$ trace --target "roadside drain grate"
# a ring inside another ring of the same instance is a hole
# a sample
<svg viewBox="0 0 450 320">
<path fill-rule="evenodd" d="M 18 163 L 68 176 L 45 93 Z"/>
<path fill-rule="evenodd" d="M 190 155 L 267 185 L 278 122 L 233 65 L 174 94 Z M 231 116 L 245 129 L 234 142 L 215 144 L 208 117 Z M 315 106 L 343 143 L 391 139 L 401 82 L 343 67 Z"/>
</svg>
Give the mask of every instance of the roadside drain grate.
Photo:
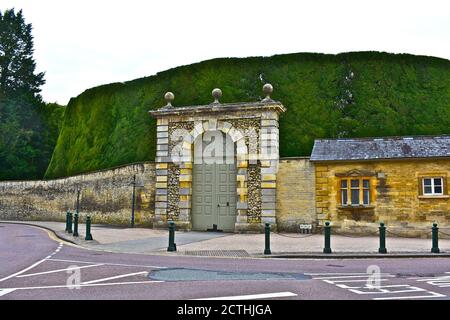
<svg viewBox="0 0 450 320">
<path fill-rule="evenodd" d="M 184 251 L 185 255 L 200 256 L 219 256 L 230 257 L 248 257 L 250 256 L 247 251 L 243 250 L 188 250 Z"/>
</svg>

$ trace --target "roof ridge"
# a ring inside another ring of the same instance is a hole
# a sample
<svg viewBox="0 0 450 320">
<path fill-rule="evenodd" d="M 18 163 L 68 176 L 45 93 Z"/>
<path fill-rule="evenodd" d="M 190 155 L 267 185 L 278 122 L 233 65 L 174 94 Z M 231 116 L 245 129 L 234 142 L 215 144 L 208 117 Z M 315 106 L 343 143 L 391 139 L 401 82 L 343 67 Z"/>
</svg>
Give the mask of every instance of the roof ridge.
<svg viewBox="0 0 450 320">
<path fill-rule="evenodd" d="M 399 140 L 410 139 L 414 140 L 423 139 L 431 139 L 450 138 L 450 134 L 439 134 L 437 135 L 416 135 L 394 136 L 386 136 L 364 137 L 359 137 L 337 138 L 320 138 L 314 140 L 316 141 L 372 141 L 395 140 Z"/>
</svg>

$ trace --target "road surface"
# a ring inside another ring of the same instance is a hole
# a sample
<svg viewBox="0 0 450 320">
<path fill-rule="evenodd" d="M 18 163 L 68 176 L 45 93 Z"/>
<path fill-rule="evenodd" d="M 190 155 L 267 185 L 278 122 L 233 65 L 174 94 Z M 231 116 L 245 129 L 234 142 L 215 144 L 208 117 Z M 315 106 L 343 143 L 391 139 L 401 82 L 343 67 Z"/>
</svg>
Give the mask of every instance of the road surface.
<svg viewBox="0 0 450 320">
<path fill-rule="evenodd" d="M 8 224 L 0 224 L 0 300 L 29 299 L 111 299 L 129 300 L 226 299 L 240 300 L 263 299 L 369 299 L 382 300 L 405 299 L 450 299 L 450 258 L 382 259 L 327 259 L 309 260 L 287 259 L 221 258 L 113 253 L 90 250 L 64 243 L 54 238 L 45 230 L 32 226 Z"/>
</svg>

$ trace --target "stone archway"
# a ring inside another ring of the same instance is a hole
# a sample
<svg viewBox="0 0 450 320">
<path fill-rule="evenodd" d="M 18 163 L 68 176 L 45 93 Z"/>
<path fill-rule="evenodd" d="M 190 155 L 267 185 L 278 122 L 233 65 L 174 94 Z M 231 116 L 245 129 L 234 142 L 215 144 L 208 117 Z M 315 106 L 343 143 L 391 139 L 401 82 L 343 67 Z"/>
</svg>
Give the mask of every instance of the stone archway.
<svg viewBox="0 0 450 320">
<path fill-rule="evenodd" d="M 156 190 L 154 227 L 166 227 L 168 219 L 176 221 L 178 228 L 192 229 L 193 168 L 195 161 L 193 152 L 195 141 L 206 132 L 219 131 L 230 137 L 234 144 L 236 152 L 233 159 L 236 164 L 235 182 L 236 196 L 236 207 L 235 232 L 263 230 L 264 223 L 276 224 L 276 176 L 278 161 L 278 125 L 279 113 L 286 111 L 281 104 L 268 98 L 261 102 L 247 103 L 223 104 L 216 101 L 209 105 L 175 108 L 171 106 L 170 101 L 166 107 L 151 112 L 157 119 Z M 270 148 L 269 154 L 263 151 Z"/>
<path fill-rule="evenodd" d="M 239 208 L 246 207 L 246 196 L 243 192 L 246 180 L 246 172 L 237 176 L 237 161 L 246 161 L 248 157 L 248 149 L 245 141 L 245 137 L 241 130 L 234 128 L 230 122 L 213 119 L 194 122 L 194 127 L 183 140 L 182 147 L 185 162 L 191 164 L 192 179 L 190 187 L 192 191 L 191 204 L 191 220 L 193 229 L 202 230 L 217 228 L 227 231 L 233 231 L 238 219 Z M 214 144 L 214 158 L 207 157 L 208 147 L 203 148 L 204 137 L 208 135 L 219 139 L 208 145 Z M 180 181 L 180 187 L 186 186 L 185 181 Z M 229 140 L 232 146 L 230 151 Z M 220 150 L 219 154 L 215 153 Z"/>
</svg>

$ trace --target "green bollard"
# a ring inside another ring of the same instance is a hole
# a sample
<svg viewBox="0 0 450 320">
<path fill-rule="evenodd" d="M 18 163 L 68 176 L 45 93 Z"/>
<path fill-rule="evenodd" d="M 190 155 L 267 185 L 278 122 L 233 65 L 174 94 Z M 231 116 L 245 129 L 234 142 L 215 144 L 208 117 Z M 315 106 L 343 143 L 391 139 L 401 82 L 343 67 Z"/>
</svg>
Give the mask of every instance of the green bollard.
<svg viewBox="0 0 450 320">
<path fill-rule="evenodd" d="M 77 210 L 74 216 L 74 226 L 73 235 L 74 237 L 78 237 L 79 236 L 78 231 L 78 229 L 79 215 Z"/>
<path fill-rule="evenodd" d="M 67 210 L 66 215 L 66 223 L 65 232 L 68 232 L 69 228 L 69 222 L 70 210 Z"/>
<path fill-rule="evenodd" d="M 72 226 L 73 216 L 72 212 L 69 212 L 68 228 L 68 233 L 70 233 L 68 234 L 73 233 Z"/>
<path fill-rule="evenodd" d="M 170 221 L 169 224 L 169 245 L 167 251 L 172 252 L 176 251 L 175 236 L 175 223 L 172 221 Z"/>
<path fill-rule="evenodd" d="M 324 229 L 325 245 L 323 251 L 323 253 L 332 253 L 331 247 L 330 244 L 331 229 L 330 222 L 326 222 L 325 225 Z"/>
<path fill-rule="evenodd" d="M 387 253 L 386 244 L 386 228 L 384 223 L 382 222 L 380 223 L 379 232 L 379 244 L 380 244 L 378 252 L 382 254 L 383 254 Z"/>
<path fill-rule="evenodd" d="M 86 233 L 85 240 L 93 240 L 91 232 L 91 220 L 90 216 L 87 216 L 86 219 Z"/>
<path fill-rule="evenodd" d="M 432 247 L 431 252 L 434 253 L 440 253 L 440 250 L 438 244 L 438 236 L 439 228 L 438 228 L 436 223 L 433 223 L 432 230 Z"/>
<path fill-rule="evenodd" d="M 265 248 L 264 253 L 265 255 L 269 255 L 271 254 L 270 245 L 270 225 L 271 224 L 267 223 L 265 225 Z"/>
</svg>

